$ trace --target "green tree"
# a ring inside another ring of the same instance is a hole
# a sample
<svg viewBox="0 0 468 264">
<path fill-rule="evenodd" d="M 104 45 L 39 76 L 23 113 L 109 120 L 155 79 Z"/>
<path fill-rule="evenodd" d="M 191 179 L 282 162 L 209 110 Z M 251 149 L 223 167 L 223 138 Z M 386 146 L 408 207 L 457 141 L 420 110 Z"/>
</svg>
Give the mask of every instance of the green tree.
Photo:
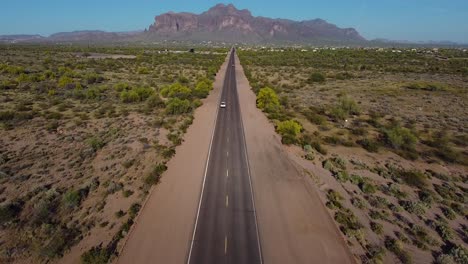
<svg viewBox="0 0 468 264">
<path fill-rule="evenodd" d="M 198 82 L 194 90 L 193 91 L 194 95 L 200 98 L 206 98 L 211 90 L 212 88 L 212 83 L 204 80 L 202 80 Z"/>
<path fill-rule="evenodd" d="M 297 142 L 297 138 L 300 133 L 302 129 L 302 127 L 297 121 L 293 120 L 285 120 L 287 121 L 279 122 L 276 129 L 278 133 L 282 136 L 282 142 L 285 144 L 292 144 Z"/>
<path fill-rule="evenodd" d="M 316 82 L 321 83 L 325 82 L 325 77 L 322 73 L 318 72 L 313 72 L 310 76 L 307 81 L 309 83 L 314 83 Z"/>
<path fill-rule="evenodd" d="M 191 111 L 191 108 L 190 101 L 186 99 L 183 100 L 178 98 L 172 98 L 168 100 L 166 107 L 166 112 L 169 114 L 173 115 L 187 113 Z"/>
<path fill-rule="evenodd" d="M 257 96 L 257 107 L 261 109 L 266 112 L 273 112 L 277 110 L 280 106 L 279 98 L 274 90 L 268 87 L 267 87 L 260 89 L 260 90 Z"/>
<path fill-rule="evenodd" d="M 191 93 L 191 89 L 185 86 L 184 86 L 178 82 L 175 83 L 165 87 L 161 90 L 161 95 L 165 97 L 173 98 L 176 97 L 181 99 L 185 99 L 190 97 Z"/>
</svg>

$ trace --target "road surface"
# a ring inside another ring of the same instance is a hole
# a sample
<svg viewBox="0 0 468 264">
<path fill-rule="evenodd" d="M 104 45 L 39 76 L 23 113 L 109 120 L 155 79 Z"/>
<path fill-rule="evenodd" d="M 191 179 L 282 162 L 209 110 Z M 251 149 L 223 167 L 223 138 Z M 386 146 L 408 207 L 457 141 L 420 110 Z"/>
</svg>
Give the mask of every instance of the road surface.
<svg viewBox="0 0 468 264">
<path fill-rule="evenodd" d="M 226 102 L 226 108 L 219 108 L 216 124 L 210 148 L 197 217 L 194 229 L 193 240 L 190 247 L 187 262 L 191 264 L 230 263 L 262 263 L 261 252 L 256 220 L 256 216 L 251 184 L 250 174 L 246 151 L 244 134 L 237 90 L 234 60 L 234 52 L 231 52 L 220 101 Z"/>
</svg>

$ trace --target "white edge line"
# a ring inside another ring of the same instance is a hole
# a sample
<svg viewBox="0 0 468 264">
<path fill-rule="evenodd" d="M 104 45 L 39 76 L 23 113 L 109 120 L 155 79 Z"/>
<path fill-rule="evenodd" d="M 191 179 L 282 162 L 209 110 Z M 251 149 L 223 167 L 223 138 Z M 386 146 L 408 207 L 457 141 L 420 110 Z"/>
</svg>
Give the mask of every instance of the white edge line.
<svg viewBox="0 0 468 264">
<path fill-rule="evenodd" d="M 224 80 L 223 83 L 222 88 L 218 97 L 217 103 L 216 106 L 215 123 L 213 128 L 210 142 L 208 155 L 206 164 L 205 165 L 205 169 L 201 193 L 198 206 L 197 213 L 192 236 L 189 253 L 187 261 L 187 264 L 190 264 L 191 255 L 192 253 L 193 245 L 195 238 L 199 216 L 204 190 L 207 172 L 209 164 L 212 145 L 213 140 L 216 128 L 217 121 L 218 119 L 219 107 L 218 105 L 222 96 L 222 92 L 224 91 L 224 82 L 225 84 Z M 228 63 L 227 67 L 229 67 L 229 63 L 230 59 L 228 59 Z M 229 56 L 231 56 L 230 53 Z M 225 78 L 226 80 L 226 75 Z"/>
<path fill-rule="evenodd" d="M 247 165 L 249 179 L 249 183 L 251 191 L 253 209 L 254 213 L 255 224 L 257 237 L 257 242 L 259 253 L 260 260 L 260 264 L 264 263 L 263 262 L 262 253 L 260 242 L 260 238 L 257 220 L 255 201 L 251 178 L 250 164 L 249 162 L 247 148 L 245 136 L 245 131 L 244 129 L 242 115 L 241 106 L 239 102 L 239 95 L 237 87 L 237 77 L 236 79 L 236 91 L 238 98 L 238 102 L 240 111 L 240 115 L 242 130 L 242 135 L 243 137 L 245 157 Z M 236 61 L 236 55 L 234 58 L 234 64 Z M 239 63 L 240 65 L 240 61 L 239 59 Z"/>
</svg>

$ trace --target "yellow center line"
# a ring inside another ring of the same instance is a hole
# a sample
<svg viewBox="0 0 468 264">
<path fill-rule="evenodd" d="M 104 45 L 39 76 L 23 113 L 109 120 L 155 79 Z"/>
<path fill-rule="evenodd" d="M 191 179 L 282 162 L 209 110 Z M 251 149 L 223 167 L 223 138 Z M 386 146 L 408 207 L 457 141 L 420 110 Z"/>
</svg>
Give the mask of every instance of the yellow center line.
<svg viewBox="0 0 468 264">
<path fill-rule="evenodd" d="M 229 177 L 229 172 L 230 171 L 226 170 L 226 177 Z"/>
<path fill-rule="evenodd" d="M 227 194 L 226 196 L 226 207 L 228 207 L 229 203 L 229 198 Z"/>
</svg>

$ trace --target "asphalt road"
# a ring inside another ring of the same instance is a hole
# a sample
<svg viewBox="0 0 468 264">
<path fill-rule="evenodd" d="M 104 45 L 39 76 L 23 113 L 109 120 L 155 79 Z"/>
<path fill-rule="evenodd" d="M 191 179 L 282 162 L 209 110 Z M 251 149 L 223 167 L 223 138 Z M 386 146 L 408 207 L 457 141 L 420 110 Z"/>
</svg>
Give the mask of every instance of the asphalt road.
<svg viewBox="0 0 468 264">
<path fill-rule="evenodd" d="M 235 75 L 234 52 L 231 52 L 220 100 L 226 102 L 226 108 L 220 108 L 218 111 L 216 124 L 210 148 L 202 191 L 193 236 L 186 262 L 190 264 L 231 263 L 262 263 L 261 251 L 256 220 L 255 207 L 253 199 L 249 167 L 246 152 L 246 148 Z"/>
</svg>

